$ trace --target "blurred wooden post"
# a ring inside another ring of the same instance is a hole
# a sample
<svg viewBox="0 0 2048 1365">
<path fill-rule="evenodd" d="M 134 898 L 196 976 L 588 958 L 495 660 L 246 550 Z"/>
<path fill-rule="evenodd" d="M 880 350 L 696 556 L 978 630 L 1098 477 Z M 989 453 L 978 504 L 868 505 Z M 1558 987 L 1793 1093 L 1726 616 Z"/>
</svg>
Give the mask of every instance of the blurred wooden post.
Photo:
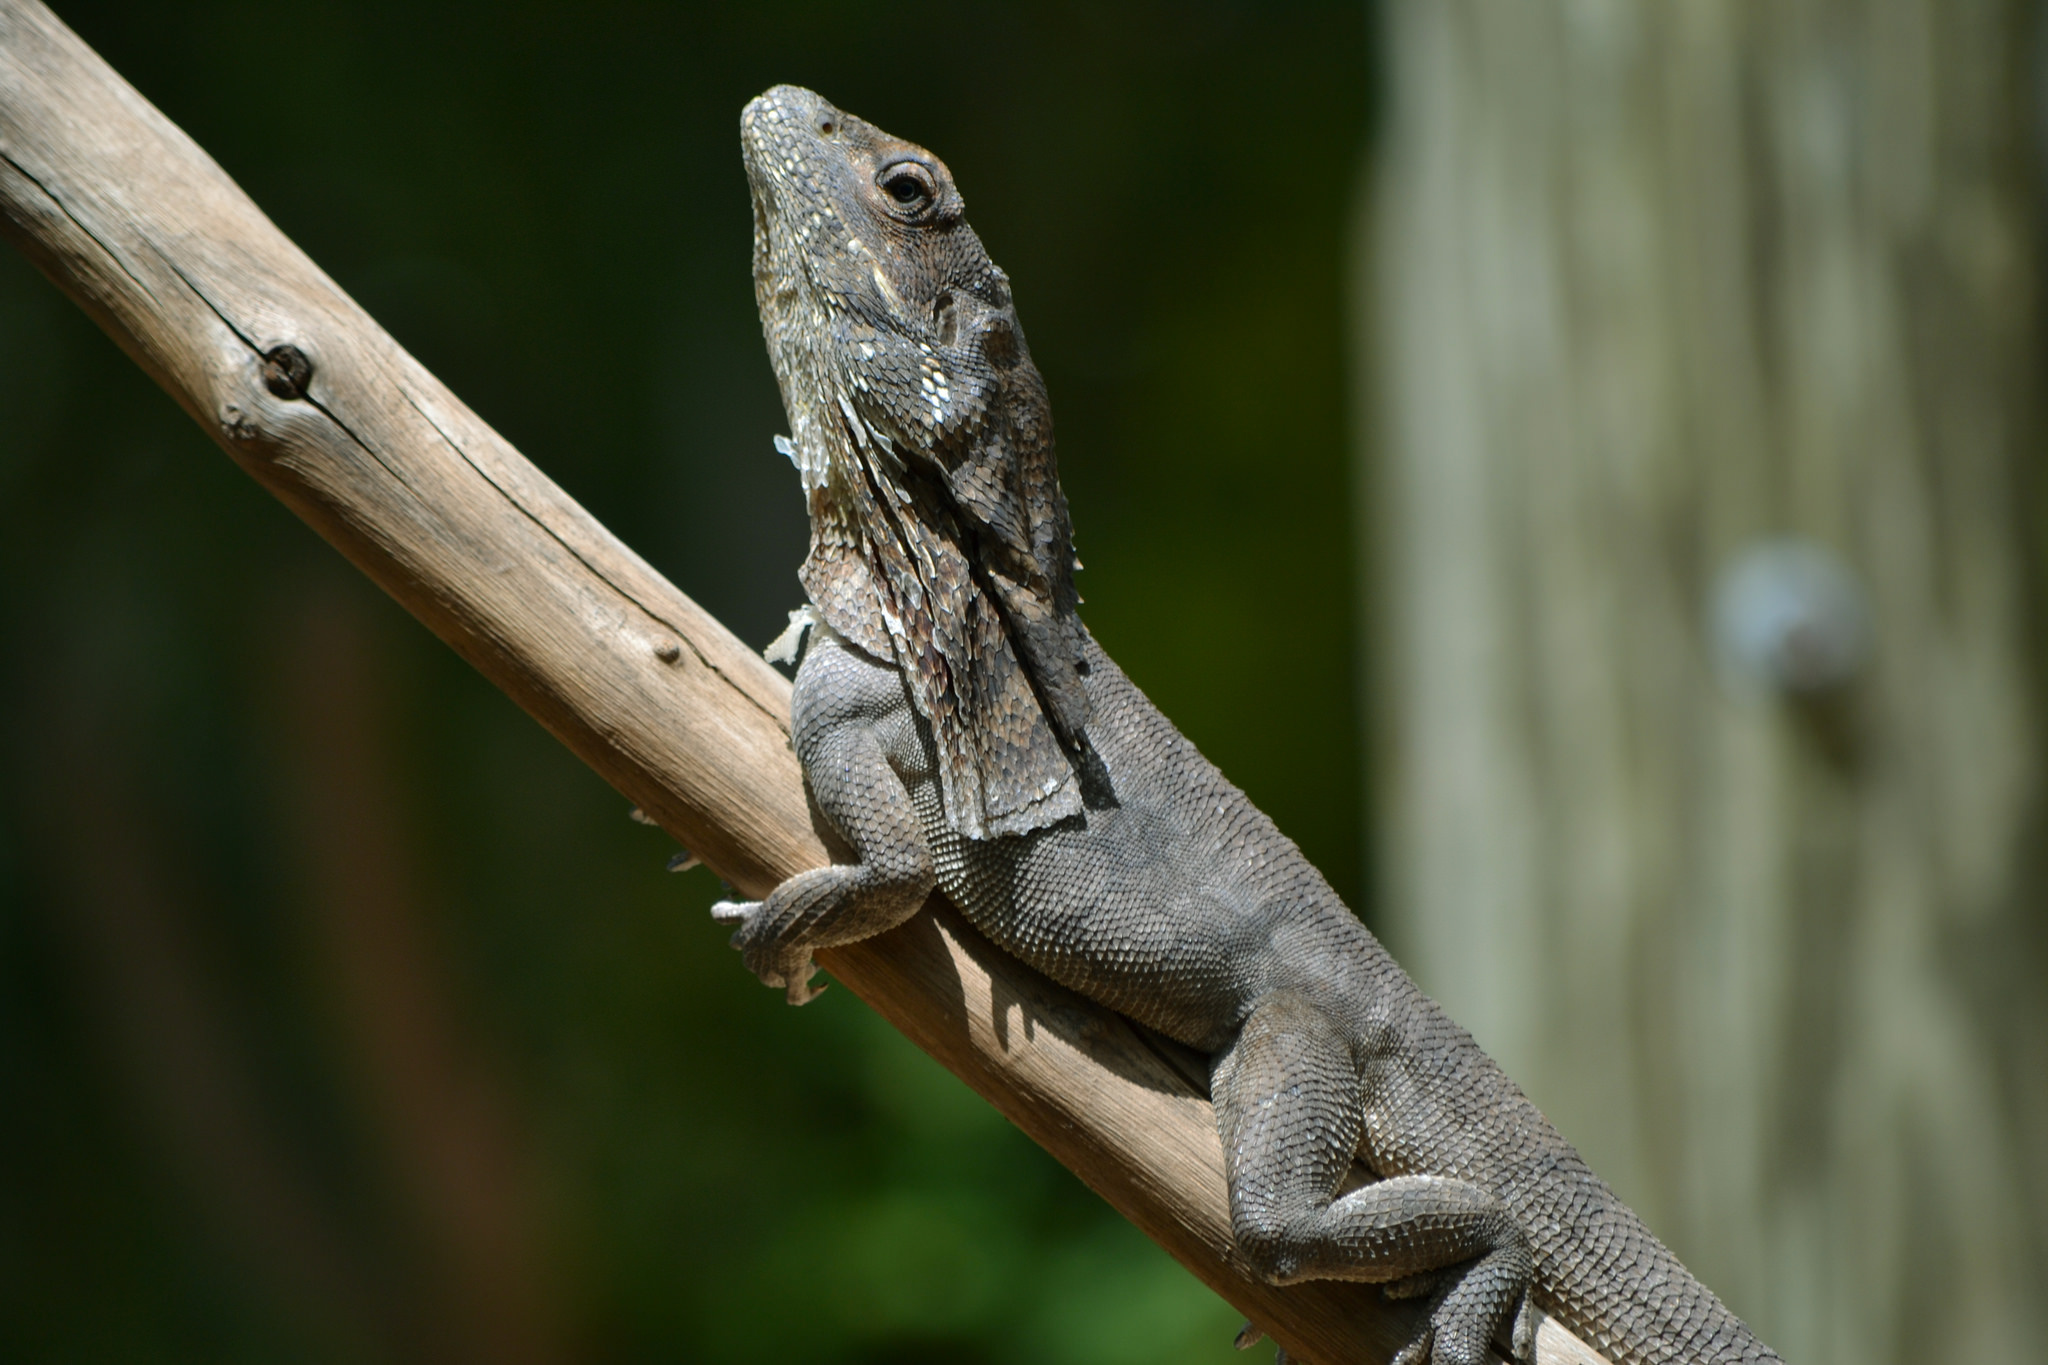
<svg viewBox="0 0 2048 1365">
<path fill-rule="evenodd" d="M 677 838 L 750 895 L 824 859 L 786 743 L 787 683 L 598 524 L 418 364 L 271 224 L 219 168 L 38 3 L 0 0 L 0 229 L 102 326 L 243 467 Z M 985 944 L 940 900 L 900 931 L 825 956 L 831 973 L 994 1104 L 1195 1273 L 1300 1357 L 1317 1362 L 1384 1361 L 1414 1328 L 1413 1307 L 1389 1307 L 1375 1286 L 1324 1283 L 1277 1290 L 1245 1274 L 1230 1238 L 1219 1145 L 1196 1065 L 1148 1042 L 1117 1016 L 1075 997 Z M 1556 1323 L 1544 1322 L 1540 1338 L 1546 1362 L 1599 1361 Z"/>
<path fill-rule="evenodd" d="M 1807 1364 L 2033 1358 L 2048 1334 L 2048 830 L 2044 829 L 2041 418 L 2036 7 L 2004 0 L 1612 5 L 1393 0 L 1386 30 L 1391 100 L 1368 237 L 1372 496 L 1378 585 L 1383 916 L 1399 954 L 1688 1263 L 1784 1355 Z M 1798 564 L 1833 555 L 1852 587 L 1837 605 L 1802 600 Z M 1830 678 L 1818 656 L 1864 629 Z"/>
</svg>

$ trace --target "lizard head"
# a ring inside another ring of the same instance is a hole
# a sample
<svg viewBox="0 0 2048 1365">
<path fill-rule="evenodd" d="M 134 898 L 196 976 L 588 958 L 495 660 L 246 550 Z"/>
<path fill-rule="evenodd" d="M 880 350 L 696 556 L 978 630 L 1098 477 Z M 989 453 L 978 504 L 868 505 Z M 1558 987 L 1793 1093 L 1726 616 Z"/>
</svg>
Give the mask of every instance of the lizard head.
<svg viewBox="0 0 2048 1365">
<path fill-rule="evenodd" d="M 1018 324 L 1008 283 L 965 220 L 963 199 L 943 161 L 795 86 L 778 86 L 749 103 L 742 115 L 742 145 L 754 210 L 754 282 L 765 337 L 792 428 L 787 452 L 803 474 L 813 536 L 802 579 L 828 623 L 871 653 L 896 658 L 954 776 L 947 785 L 949 816 L 967 833 L 1031 828 L 1079 809 L 1074 764 L 1086 761 L 1085 633 L 1079 624 L 1070 520 L 1057 477 L 1048 398 Z"/>
<path fill-rule="evenodd" d="M 800 87 L 778 86 L 749 103 L 742 116 L 743 149 L 754 205 L 754 271 L 757 299 L 774 366 L 793 414 L 840 395 L 815 392 L 825 379 L 851 390 L 864 423 L 915 449 L 937 449 L 971 436 L 1000 396 L 999 377 L 1028 361 L 1005 278 L 965 220 L 963 200 L 945 164 L 923 148 L 888 134 Z M 792 433 L 801 451 L 806 433 Z"/>
</svg>

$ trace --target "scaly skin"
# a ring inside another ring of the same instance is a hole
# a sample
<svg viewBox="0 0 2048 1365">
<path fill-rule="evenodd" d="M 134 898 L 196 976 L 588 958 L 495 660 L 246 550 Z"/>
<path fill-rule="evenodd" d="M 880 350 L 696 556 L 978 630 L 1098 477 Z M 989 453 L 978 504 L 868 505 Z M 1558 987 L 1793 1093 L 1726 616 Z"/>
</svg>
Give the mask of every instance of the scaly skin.
<svg viewBox="0 0 2048 1365">
<path fill-rule="evenodd" d="M 936 885 L 994 942 L 1064 984 L 1208 1055 L 1235 1235 L 1249 1262 L 1272 1282 L 1344 1277 L 1434 1296 L 1427 1329 L 1396 1358 L 1402 1365 L 1478 1363 L 1493 1341 L 1530 1360 L 1532 1302 L 1624 1365 L 1777 1360 L 1646 1230 L 1464 1031 L 1421 993 L 1285 837 L 1175 730 L 1097 647 L 1075 614 L 1066 508 L 1054 472 L 1050 419 L 1003 281 L 964 222 L 958 193 L 939 161 L 794 87 L 778 87 L 747 106 L 742 135 L 756 207 L 756 290 L 812 508 L 813 544 L 804 579 L 815 603 L 792 699 L 792 735 L 814 802 L 856 857 L 788 880 L 763 902 L 719 905 L 749 968 L 798 1004 L 811 997 L 812 951 L 900 924 Z M 1339 1196 L 1354 1155 L 1382 1179 Z"/>
</svg>

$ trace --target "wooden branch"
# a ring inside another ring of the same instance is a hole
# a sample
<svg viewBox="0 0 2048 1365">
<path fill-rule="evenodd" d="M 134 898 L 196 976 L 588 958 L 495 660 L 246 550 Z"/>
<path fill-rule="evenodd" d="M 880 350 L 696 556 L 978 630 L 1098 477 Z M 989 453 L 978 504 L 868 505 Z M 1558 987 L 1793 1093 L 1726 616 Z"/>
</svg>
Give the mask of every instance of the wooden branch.
<svg viewBox="0 0 2048 1365">
<path fill-rule="evenodd" d="M 272 224 L 218 166 L 39 3 L 0 0 L 0 228 L 88 313 L 245 469 L 668 831 L 751 896 L 824 859 L 786 740 L 788 684 L 764 662 L 597 523 L 415 361 Z M 880 938 L 820 955 L 834 976 L 996 1106 L 1190 1269 L 1298 1356 L 1318 1362 L 1383 1361 L 1413 1330 L 1413 1308 L 1389 1308 L 1374 1287 L 1330 1282 L 1277 1289 L 1248 1276 L 1231 1243 L 1218 1139 L 1199 1083 L 1125 1021 L 1059 987 L 990 946 L 936 898 L 911 924 Z M 1548 1321 L 1540 1334 L 1546 1362 L 1600 1360 Z"/>
</svg>

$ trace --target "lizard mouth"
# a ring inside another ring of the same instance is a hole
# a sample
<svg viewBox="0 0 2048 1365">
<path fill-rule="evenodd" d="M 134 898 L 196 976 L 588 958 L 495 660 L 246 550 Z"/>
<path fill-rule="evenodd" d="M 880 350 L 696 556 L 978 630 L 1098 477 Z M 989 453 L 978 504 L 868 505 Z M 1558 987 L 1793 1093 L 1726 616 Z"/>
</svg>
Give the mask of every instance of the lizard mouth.
<svg viewBox="0 0 2048 1365">
<path fill-rule="evenodd" d="M 772 219 L 774 174 L 770 168 L 778 158 L 773 144 L 783 120 L 777 88 L 750 101 L 743 110 L 741 120 L 743 162 L 747 172 L 754 215 L 755 244 L 758 250 L 766 241 L 768 225 Z"/>
<path fill-rule="evenodd" d="M 774 220 L 774 205 L 771 191 L 764 177 L 750 177 L 750 198 L 752 210 L 753 244 L 756 263 L 764 259 L 770 247 L 771 226 Z"/>
<path fill-rule="evenodd" d="M 807 224 L 816 225 L 821 211 L 830 218 L 831 149 L 820 145 L 838 136 L 848 123 L 847 117 L 814 92 L 794 85 L 778 85 L 749 101 L 740 115 L 742 151 L 751 193 L 754 259 L 758 303 L 764 308 L 788 305 L 803 286 L 797 275 L 811 276 L 810 253 L 803 248 Z"/>
</svg>

